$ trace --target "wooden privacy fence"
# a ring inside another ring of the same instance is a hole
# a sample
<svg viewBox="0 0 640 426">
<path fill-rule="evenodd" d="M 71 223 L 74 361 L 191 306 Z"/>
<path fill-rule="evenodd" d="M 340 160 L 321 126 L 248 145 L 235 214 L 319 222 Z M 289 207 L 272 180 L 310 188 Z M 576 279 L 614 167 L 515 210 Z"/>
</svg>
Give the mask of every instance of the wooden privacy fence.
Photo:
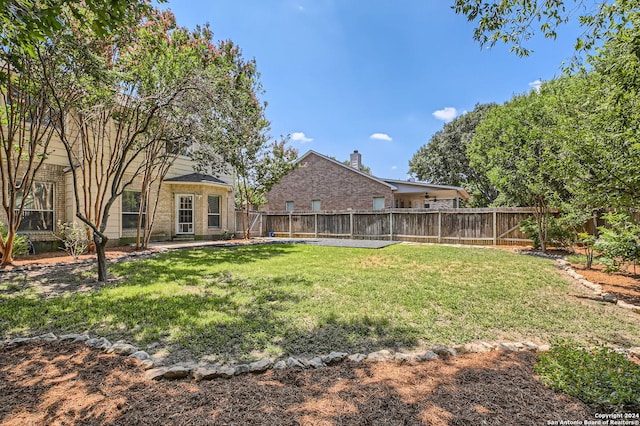
<svg viewBox="0 0 640 426">
<path fill-rule="evenodd" d="M 235 211 L 235 234 L 241 234 L 245 231 L 245 227 L 249 227 L 252 236 L 262 236 L 261 226 L 262 227 L 261 221 L 262 217 L 262 213 L 255 211 L 251 211 L 250 210 L 248 220 L 244 211 Z"/>
<path fill-rule="evenodd" d="M 533 215 L 534 210 L 529 208 L 483 208 L 481 209 L 450 209 L 444 210 L 404 209 L 395 209 L 380 211 L 290 212 L 264 212 L 256 222 L 260 224 L 260 234 L 254 231 L 256 235 L 296 238 L 297 237 L 371 239 L 441 243 L 450 243 L 484 245 L 519 245 L 532 242 L 520 230 L 518 226 L 519 222 Z"/>
</svg>

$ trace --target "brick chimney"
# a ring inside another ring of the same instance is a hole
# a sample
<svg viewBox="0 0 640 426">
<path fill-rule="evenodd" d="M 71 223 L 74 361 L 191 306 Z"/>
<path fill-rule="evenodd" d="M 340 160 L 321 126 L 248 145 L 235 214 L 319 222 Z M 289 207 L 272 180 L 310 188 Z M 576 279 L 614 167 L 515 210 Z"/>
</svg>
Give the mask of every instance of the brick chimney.
<svg viewBox="0 0 640 426">
<path fill-rule="evenodd" d="M 358 170 L 361 170 L 362 162 L 362 157 L 360 153 L 356 150 L 354 150 L 354 152 L 350 154 L 350 159 L 351 167 L 352 167 Z"/>
</svg>

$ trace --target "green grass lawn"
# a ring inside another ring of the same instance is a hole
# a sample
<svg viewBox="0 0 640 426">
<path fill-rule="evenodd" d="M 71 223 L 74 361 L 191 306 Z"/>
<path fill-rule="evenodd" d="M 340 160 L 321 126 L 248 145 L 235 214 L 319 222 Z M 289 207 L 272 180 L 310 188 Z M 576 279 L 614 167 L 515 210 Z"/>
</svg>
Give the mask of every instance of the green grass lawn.
<svg viewBox="0 0 640 426">
<path fill-rule="evenodd" d="M 551 261 L 497 250 L 400 244 L 377 250 L 293 245 L 264 245 L 172 251 L 147 260 L 138 260 L 111 266 L 110 273 L 119 277 L 118 283 L 96 291 L 66 295 L 43 300 L 27 287 L 19 292 L 0 289 L 0 333 L 4 338 L 52 331 L 56 333 L 87 332 L 113 340 L 122 339 L 142 347 L 156 341 L 171 349 L 185 350 L 196 357 L 206 355 L 219 359 L 249 359 L 266 356 L 325 354 L 333 350 L 364 352 L 385 348 L 409 350 L 420 346 L 458 344 L 480 339 L 552 342 L 555 337 L 564 337 L 584 342 L 640 346 L 640 316 L 613 306 L 575 296 L 583 290 L 562 277 Z"/>
</svg>

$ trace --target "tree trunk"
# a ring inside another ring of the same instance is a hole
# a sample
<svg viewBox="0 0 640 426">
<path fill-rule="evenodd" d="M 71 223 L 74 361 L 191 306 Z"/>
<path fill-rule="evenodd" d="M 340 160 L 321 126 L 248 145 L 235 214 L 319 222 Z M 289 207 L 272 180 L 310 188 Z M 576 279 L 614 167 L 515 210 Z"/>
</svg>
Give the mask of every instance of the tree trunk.
<svg viewBox="0 0 640 426">
<path fill-rule="evenodd" d="M 249 203 L 247 202 L 245 206 L 244 213 L 244 218 L 245 226 L 244 224 L 245 232 L 245 239 L 250 239 L 251 237 L 251 225 L 250 216 Z"/>
<path fill-rule="evenodd" d="M 106 254 L 105 250 L 107 242 L 108 241 L 107 237 L 101 238 L 98 234 L 94 232 L 94 239 L 97 257 L 98 273 L 98 282 L 103 283 L 107 281 L 107 269 Z"/>
<path fill-rule="evenodd" d="M 543 213 L 539 215 L 538 220 L 538 232 L 540 244 L 540 248 L 542 252 L 542 253 L 546 253 L 547 228 L 545 223 L 545 213 Z"/>
<path fill-rule="evenodd" d="M 2 253 L 2 259 L 0 265 L 4 266 L 5 265 L 12 264 L 14 259 L 13 258 L 13 252 L 12 254 L 15 238 L 15 233 L 9 230 L 8 232 L 6 241 L 4 241 Z"/>
</svg>

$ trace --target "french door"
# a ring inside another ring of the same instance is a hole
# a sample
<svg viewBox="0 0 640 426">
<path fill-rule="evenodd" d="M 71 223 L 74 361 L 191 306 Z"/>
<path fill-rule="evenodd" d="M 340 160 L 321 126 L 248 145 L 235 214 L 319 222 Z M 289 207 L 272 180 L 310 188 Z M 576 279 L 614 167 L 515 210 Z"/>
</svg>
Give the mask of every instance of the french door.
<svg viewBox="0 0 640 426">
<path fill-rule="evenodd" d="M 194 197 L 190 194 L 178 194 L 176 197 L 176 234 L 194 234 Z"/>
</svg>

